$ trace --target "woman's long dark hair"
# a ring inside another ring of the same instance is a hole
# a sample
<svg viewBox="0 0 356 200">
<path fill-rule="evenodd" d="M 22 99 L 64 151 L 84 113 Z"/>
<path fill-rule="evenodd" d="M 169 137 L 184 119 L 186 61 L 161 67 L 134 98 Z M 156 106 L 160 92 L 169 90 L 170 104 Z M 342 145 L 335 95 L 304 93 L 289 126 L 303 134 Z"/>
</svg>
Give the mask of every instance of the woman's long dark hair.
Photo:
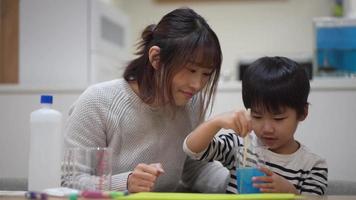
<svg viewBox="0 0 356 200">
<path fill-rule="evenodd" d="M 202 59 L 202 66 L 211 66 L 214 70 L 212 75 L 200 94 L 202 115 L 205 115 L 207 109 L 215 93 L 220 72 L 222 57 L 221 47 L 217 37 L 213 30 L 209 26 L 204 18 L 191 9 L 187 8 L 179 8 L 165 15 L 157 25 L 150 25 L 146 27 L 142 34 L 142 39 L 138 44 L 137 58 L 131 61 L 125 70 L 124 77 L 126 81 L 136 81 L 138 85 L 140 98 L 147 104 L 158 103 L 165 106 L 168 98 L 168 104 L 175 108 L 175 103 L 171 89 L 173 77 L 190 62 L 195 61 L 198 57 Z M 148 50 L 153 46 L 160 46 L 160 65 L 159 69 L 154 69 L 149 60 Z"/>
</svg>

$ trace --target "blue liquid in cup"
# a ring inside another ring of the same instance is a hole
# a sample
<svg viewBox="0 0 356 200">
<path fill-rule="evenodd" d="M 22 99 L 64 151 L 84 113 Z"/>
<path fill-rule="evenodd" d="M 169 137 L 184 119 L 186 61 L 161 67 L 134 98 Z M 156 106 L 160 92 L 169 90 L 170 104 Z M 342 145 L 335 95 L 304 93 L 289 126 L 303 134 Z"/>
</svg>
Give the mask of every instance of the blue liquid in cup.
<svg viewBox="0 0 356 200">
<path fill-rule="evenodd" d="M 252 178 L 254 177 L 261 176 L 265 176 L 265 174 L 258 169 L 254 167 L 244 167 L 242 168 L 237 168 L 236 174 L 237 182 L 237 187 L 239 194 L 245 194 L 256 193 L 260 193 L 260 192 L 259 188 L 257 188 L 253 187 L 253 183 Z"/>
</svg>

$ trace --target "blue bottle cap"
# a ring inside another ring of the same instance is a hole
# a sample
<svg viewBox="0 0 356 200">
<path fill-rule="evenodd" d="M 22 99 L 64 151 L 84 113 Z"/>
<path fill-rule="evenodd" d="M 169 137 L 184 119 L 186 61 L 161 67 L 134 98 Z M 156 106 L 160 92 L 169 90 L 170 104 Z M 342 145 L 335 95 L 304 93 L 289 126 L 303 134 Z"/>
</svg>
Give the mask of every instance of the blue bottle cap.
<svg viewBox="0 0 356 200">
<path fill-rule="evenodd" d="M 41 95 L 41 104 L 52 104 L 53 102 L 53 96 L 49 95 Z"/>
</svg>

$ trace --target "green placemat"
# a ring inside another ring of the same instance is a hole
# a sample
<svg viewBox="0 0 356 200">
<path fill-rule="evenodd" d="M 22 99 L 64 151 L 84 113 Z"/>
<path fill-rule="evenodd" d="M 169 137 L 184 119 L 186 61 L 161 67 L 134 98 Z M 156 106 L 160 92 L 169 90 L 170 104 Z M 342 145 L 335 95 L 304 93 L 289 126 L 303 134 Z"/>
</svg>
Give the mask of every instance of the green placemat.
<svg viewBox="0 0 356 200">
<path fill-rule="evenodd" d="M 137 193 L 124 196 L 116 198 L 118 200 L 284 200 L 297 199 L 301 199 L 302 197 L 297 195 L 285 193 L 281 193 L 249 194 L 220 194 L 186 193 L 176 193 L 154 192 L 140 192 L 142 193 Z"/>
</svg>

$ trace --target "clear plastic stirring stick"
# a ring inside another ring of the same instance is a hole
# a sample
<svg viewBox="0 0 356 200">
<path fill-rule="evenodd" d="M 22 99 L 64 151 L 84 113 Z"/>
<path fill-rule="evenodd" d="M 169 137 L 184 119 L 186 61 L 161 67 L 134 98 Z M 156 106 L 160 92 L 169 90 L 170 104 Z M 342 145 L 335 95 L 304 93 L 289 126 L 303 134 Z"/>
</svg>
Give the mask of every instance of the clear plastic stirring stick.
<svg viewBox="0 0 356 200">
<path fill-rule="evenodd" d="M 249 138 L 250 137 L 246 136 L 244 138 L 243 154 L 243 167 L 247 166 L 246 165 L 247 153 L 247 148 L 249 145 Z"/>
<path fill-rule="evenodd" d="M 249 136 L 250 132 L 244 137 L 243 156 L 243 167 L 247 166 L 246 165 L 247 154 L 247 150 L 250 144 Z M 248 115 L 250 115 L 250 108 L 247 109 Z"/>
</svg>

